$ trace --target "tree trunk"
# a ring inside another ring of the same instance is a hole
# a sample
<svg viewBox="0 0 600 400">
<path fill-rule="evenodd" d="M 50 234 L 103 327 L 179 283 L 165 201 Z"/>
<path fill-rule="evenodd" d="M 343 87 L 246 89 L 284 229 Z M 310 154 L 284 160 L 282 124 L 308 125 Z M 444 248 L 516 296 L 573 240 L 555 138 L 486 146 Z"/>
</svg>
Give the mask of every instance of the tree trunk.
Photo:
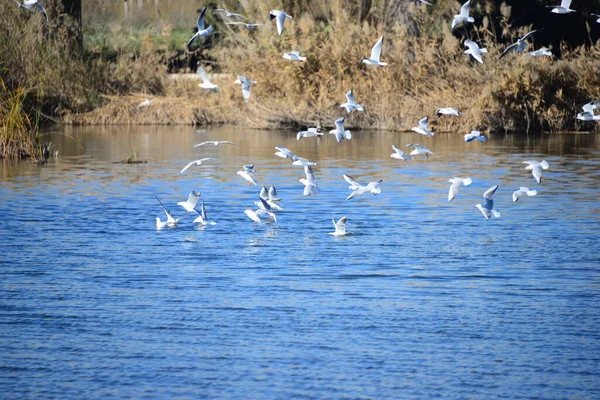
<svg viewBox="0 0 600 400">
<path fill-rule="evenodd" d="M 62 0 L 63 9 L 65 13 L 69 15 L 72 19 L 78 22 L 81 27 L 82 21 L 82 0 Z"/>
</svg>

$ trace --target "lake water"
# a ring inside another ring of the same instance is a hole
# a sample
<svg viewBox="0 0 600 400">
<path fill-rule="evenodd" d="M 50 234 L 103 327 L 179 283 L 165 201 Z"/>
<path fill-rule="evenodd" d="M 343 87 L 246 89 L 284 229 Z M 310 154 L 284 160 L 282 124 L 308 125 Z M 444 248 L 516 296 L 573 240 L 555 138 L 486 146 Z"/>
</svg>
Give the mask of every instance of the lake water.
<svg viewBox="0 0 600 400">
<path fill-rule="evenodd" d="M 197 132 L 189 127 L 90 127 L 48 136 L 59 150 L 59 158 L 42 167 L 26 162 L 0 164 L 0 289 L 0 390 L 2 398 L 247 398 L 258 399 L 321 398 L 374 399 L 473 398 L 600 398 L 600 135 L 490 136 L 488 143 L 464 143 L 461 135 L 437 135 L 431 139 L 410 133 L 355 132 L 352 140 L 338 145 L 333 138 L 295 140 L 295 132 L 246 130 L 242 128 L 211 128 Z M 243 211 L 257 199 L 258 190 L 235 174 L 246 163 L 254 163 L 258 185 L 275 185 L 282 200 L 277 224 L 254 226 Z M 201 229 L 187 215 L 175 229 L 156 230 L 155 217 L 165 218 L 155 195 L 178 217 L 185 213 L 175 203 L 185 200 L 192 189 L 201 192 L 210 218 L 218 224 Z M 272 154 L 279 145 L 318 163 L 314 173 L 322 191 L 318 196 L 303 197 L 303 170 Z M 350 192 L 341 176 L 346 173 L 365 183 L 382 178 L 381 194 L 343 201 Z M 390 157 L 392 144 L 402 147 L 413 142 L 426 144 L 435 155 L 402 164 Z M 487 222 L 474 205 L 481 202 L 483 191 L 498 183 L 495 206 L 503 216 Z M 448 178 L 471 176 L 473 185 L 462 188 L 453 203 L 447 203 Z M 521 161 L 533 159 L 550 163 L 539 187 Z M 330 212 L 337 218 L 347 215 L 349 236 L 334 238 Z M 512 203 L 511 195 L 522 185 L 537 189 L 538 195 Z M 232 140 L 236 145 L 192 149 L 193 144 L 209 139 Z M 132 165 L 112 163 L 126 158 L 133 148 L 148 164 Z M 178 174 L 188 161 L 206 156 L 216 159 Z"/>
</svg>

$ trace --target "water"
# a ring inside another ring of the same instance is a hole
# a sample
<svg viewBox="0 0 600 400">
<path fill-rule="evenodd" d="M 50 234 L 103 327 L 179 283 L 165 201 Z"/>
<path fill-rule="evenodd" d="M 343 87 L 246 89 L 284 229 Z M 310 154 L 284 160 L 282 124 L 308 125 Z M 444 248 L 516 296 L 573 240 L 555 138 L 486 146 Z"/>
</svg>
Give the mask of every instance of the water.
<svg viewBox="0 0 600 400">
<path fill-rule="evenodd" d="M 1 258 L 0 345 L 0 389 L 3 398 L 174 398 L 396 398 L 600 398 L 600 270 L 599 177 L 600 135 L 492 136 L 487 143 L 462 143 L 460 135 L 439 135 L 429 139 L 406 133 L 355 132 L 353 139 L 338 146 L 331 135 L 320 142 L 307 139 L 296 142 L 293 132 L 268 132 L 221 128 L 198 132 L 186 127 L 93 128 L 69 130 L 51 137 L 61 155 L 43 168 L 29 163 L 5 163 L 0 169 Z M 248 185 L 235 173 L 245 163 L 256 164 L 258 184 L 277 186 L 284 210 L 277 225 L 256 228 L 242 211 L 256 199 L 259 188 Z M 177 217 L 184 213 L 174 203 L 185 200 L 192 189 L 202 192 L 210 219 L 218 224 L 200 230 L 188 215 L 176 229 L 156 230 L 154 217 L 165 218 L 154 196 L 159 196 Z M 272 155 L 279 144 L 319 164 L 314 173 L 323 191 L 315 197 L 302 197 L 302 169 Z M 435 155 L 402 165 L 390 157 L 392 143 L 401 146 L 414 141 L 427 144 Z M 362 182 L 383 178 L 382 194 L 344 201 L 349 192 L 341 174 L 348 173 Z M 503 217 L 487 222 L 475 207 L 486 189 L 497 183 L 496 206 Z M 546 159 L 551 167 L 538 187 L 521 161 Z M 446 201 L 451 176 L 471 176 L 474 184 L 461 190 L 452 204 Z M 348 217 L 350 236 L 335 238 L 329 214 Z M 538 189 L 538 196 L 512 203 L 511 195 L 520 185 Z M 192 149 L 193 144 L 207 139 L 234 140 L 238 145 Z M 133 165 L 113 164 L 127 157 L 133 147 L 149 164 Z M 178 172 L 189 160 L 209 156 L 216 158 L 179 176 Z"/>
</svg>

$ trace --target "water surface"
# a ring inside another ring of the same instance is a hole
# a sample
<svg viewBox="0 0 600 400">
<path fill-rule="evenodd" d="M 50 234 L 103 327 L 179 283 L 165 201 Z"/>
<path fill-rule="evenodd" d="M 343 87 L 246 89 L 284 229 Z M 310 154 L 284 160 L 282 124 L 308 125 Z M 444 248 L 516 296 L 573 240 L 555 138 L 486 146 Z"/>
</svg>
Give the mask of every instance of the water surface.
<svg viewBox="0 0 600 400">
<path fill-rule="evenodd" d="M 0 390 L 4 398 L 180 397 L 187 398 L 504 398 L 600 398 L 600 256 L 599 177 L 600 135 L 491 136 L 487 143 L 463 143 L 460 135 L 439 135 L 427 139 L 411 133 L 355 132 L 352 140 L 338 145 L 332 138 L 295 141 L 295 132 L 268 132 L 216 127 L 197 132 L 189 127 L 96 127 L 67 130 L 50 137 L 61 155 L 44 166 L 5 162 L 0 168 L 0 268 Z M 259 185 L 275 185 L 283 199 L 278 225 L 254 226 L 242 211 L 257 199 L 258 190 L 235 174 L 246 163 L 255 163 Z M 159 196 L 177 217 L 185 212 L 175 204 L 193 190 L 200 191 L 214 225 L 201 230 L 188 215 L 176 229 L 156 230 L 154 217 L 165 217 L 154 196 Z M 279 145 L 318 163 L 314 173 L 322 190 L 318 196 L 302 196 L 302 169 L 272 155 Z M 366 195 L 345 203 L 349 191 L 341 176 L 346 172 L 362 182 L 383 179 L 381 196 Z M 405 165 L 389 157 L 392 143 L 400 147 L 413 142 L 426 144 L 435 154 Z M 497 183 L 496 206 L 503 216 L 487 222 L 475 207 L 484 191 Z M 521 162 L 546 159 L 551 165 L 539 187 Z M 462 189 L 453 203 L 447 203 L 448 178 L 471 176 L 474 185 Z M 333 238 L 330 215 L 348 217 L 349 236 Z M 511 194 L 522 185 L 537 189 L 539 195 L 512 203 Z M 192 149 L 193 144 L 212 139 L 232 140 L 238 145 Z M 179 175 L 180 169 L 192 159 L 214 156 L 214 160 Z M 112 163 L 126 158 L 133 149 L 149 163 L 130 165 Z"/>
</svg>

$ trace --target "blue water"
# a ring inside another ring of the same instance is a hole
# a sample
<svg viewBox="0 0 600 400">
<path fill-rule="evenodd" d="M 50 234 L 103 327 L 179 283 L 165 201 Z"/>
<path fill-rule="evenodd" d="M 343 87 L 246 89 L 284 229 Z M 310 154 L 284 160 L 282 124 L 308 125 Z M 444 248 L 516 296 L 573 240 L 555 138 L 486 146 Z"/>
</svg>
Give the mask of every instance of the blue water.
<svg viewBox="0 0 600 400">
<path fill-rule="evenodd" d="M 339 145 L 332 139 L 295 141 L 294 132 L 268 132 L 221 128 L 197 132 L 188 127 L 144 128 L 86 128 L 49 136 L 59 149 L 59 158 L 44 165 L 4 163 L 0 169 L 0 398 L 154 398 L 349 399 L 498 398 L 591 399 L 600 397 L 600 135 L 492 136 L 487 143 L 462 143 L 460 135 L 438 135 L 429 139 L 406 133 L 355 132 L 352 140 Z M 283 199 L 278 225 L 256 226 L 242 212 L 257 199 L 258 191 L 235 174 L 245 163 L 255 163 L 258 185 L 275 185 Z M 193 190 L 201 191 L 210 219 L 218 223 L 201 230 L 188 215 L 177 228 L 156 231 L 155 216 L 165 217 L 154 196 L 158 196 L 177 217 L 185 212 L 175 204 Z M 314 173 L 322 191 L 318 196 L 302 196 L 302 169 L 272 155 L 279 144 L 319 164 Z M 392 143 L 400 146 L 416 141 L 427 145 L 435 154 L 429 159 L 420 158 L 404 166 L 390 157 Z M 381 196 L 366 195 L 345 203 L 349 190 L 341 177 L 345 172 L 364 182 L 383 178 Z M 484 191 L 496 183 L 499 218 L 487 222 L 475 207 Z M 521 162 L 546 159 L 551 165 L 539 187 Z M 472 177 L 473 185 L 461 189 L 453 203 L 446 201 L 451 176 Z M 348 217 L 348 237 L 334 237 L 330 214 Z M 520 185 L 537 189 L 539 195 L 513 203 L 510 196 Z M 238 145 L 192 149 L 192 144 L 211 139 L 234 140 Z M 133 165 L 115 164 L 134 148 L 149 164 Z M 189 160 L 212 156 L 216 159 L 179 175 L 179 171 Z"/>
</svg>

